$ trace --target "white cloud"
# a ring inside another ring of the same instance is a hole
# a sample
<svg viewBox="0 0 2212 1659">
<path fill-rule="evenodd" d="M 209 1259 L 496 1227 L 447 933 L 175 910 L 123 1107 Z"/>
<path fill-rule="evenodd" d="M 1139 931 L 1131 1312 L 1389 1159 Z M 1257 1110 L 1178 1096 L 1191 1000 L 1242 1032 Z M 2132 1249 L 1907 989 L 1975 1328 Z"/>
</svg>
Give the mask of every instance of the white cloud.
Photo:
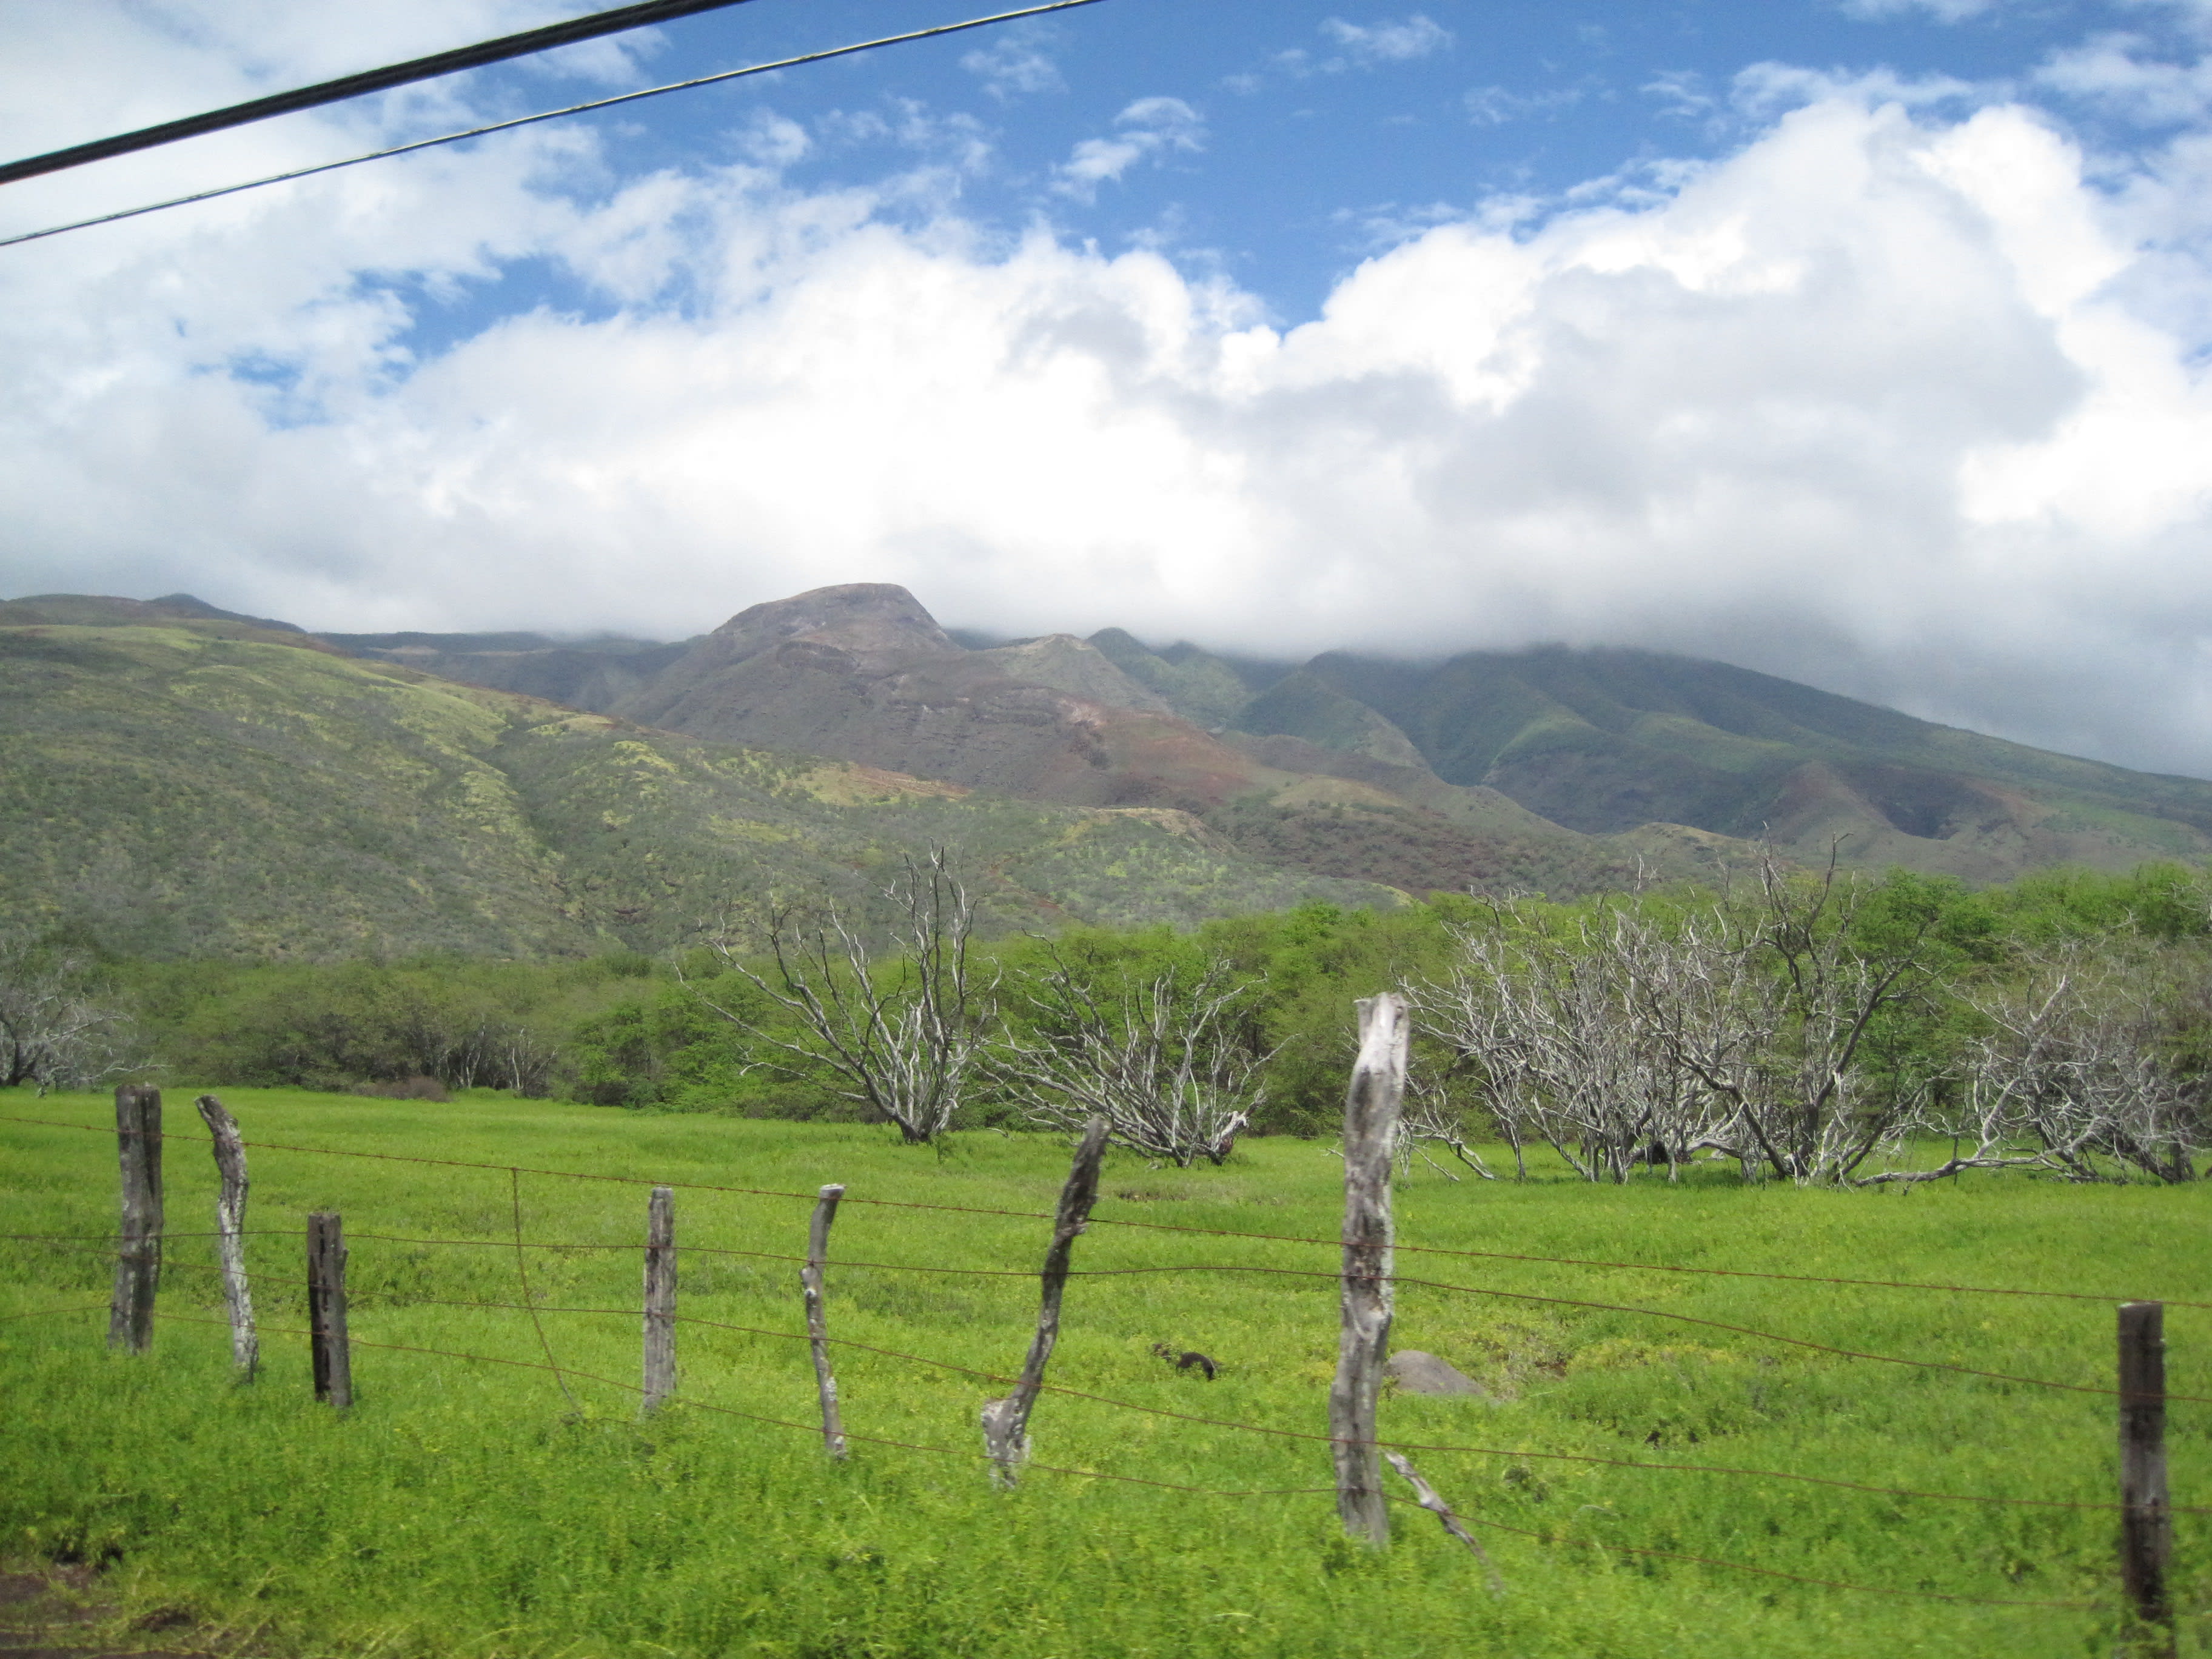
<svg viewBox="0 0 2212 1659">
<path fill-rule="evenodd" d="M 1471 120 L 1480 126 L 1501 125 L 1531 116 L 1551 113 L 1581 103 L 1589 89 L 1584 84 L 1534 94 L 1516 93 L 1502 86 L 1492 85 L 1471 89 L 1462 96 L 1462 105 Z"/>
<path fill-rule="evenodd" d="M 1401 21 L 1358 25 L 1334 16 L 1323 20 L 1318 31 L 1335 46 L 1334 52 L 1319 55 L 1303 47 L 1291 47 L 1271 53 L 1266 67 L 1294 80 L 1415 62 L 1449 50 L 1456 37 L 1425 15 L 1415 13 Z M 1264 85 L 1264 76 L 1249 74 L 1231 76 L 1224 84 L 1234 91 L 1249 94 Z"/>
<path fill-rule="evenodd" d="M 1907 77 L 1885 69 L 1850 75 L 1769 61 L 1750 64 L 1732 77 L 1730 102 L 1738 112 L 1764 122 L 1788 109 L 1825 100 L 1841 100 L 1868 103 L 1897 104 L 1916 108 L 1984 102 L 1985 90 L 1957 77 L 1937 74 Z"/>
<path fill-rule="evenodd" d="M 2007 4 L 2008 0 L 1843 0 L 1842 9 L 1847 15 L 1874 21 L 1894 16 L 1924 14 L 1942 23 L 1956 23 L 1994 11 Z"/>
<path fill-rule="evenodd" d="M 2048 120 L 2016 107 L 1906 106 L 1856 88 L 1808 85 L 1733 156 L 1553 204 L 1420 223 L 1342 282 L 1313 321 L 1277 331 L 1252 297 L 1142 251 L 1110 258 L 1037 232 L 1010 249 L 969 228 L 911 177 L 866 191 L 800 192 L 779 171 L 800 141 L 769 121 L 743 164 L 556 194 L 601 165 L 589 132 L 547 130 L 0 253 L 0 591 L 175 592 L 324 627 L 612 627 L 678 636 L 759 600 L 833 580 L 902 580 L 951 622 L 1025 631 L 1106 625 L 1277 653 L 1340 645 L 1425 651 L 1551 639 L 1650 644 L 1711 654 L 2054 745 L 2179 770 L 2212 768 L 2212 416 L 2204 318 L 2172 296 L 2201 290 L 2212 140 L 2097 185 Z M 465 286 L 526 258 L 564 270 L 602 308 L 513 316 L 425 362 L 406 350 L 413 286 Z M 1205 142 L 1196 111 L 1146 99 L 1069 162 L 1068 186 L 1095 185 Z M 336 118 L 261 134 L 256 150 L 161 167 L 244 172 L 359 136 Z M 121 96 L 176 91 L 174 63 L 148 46 Z"/>
<path fill-rule="evenodd" d="M 1205 122 L 1190 105 L 1174 97 L 1155 96 L 1133 101 L 1115 118 L 1114 135 L 1080 141 L 1058 172 L 1057 190 L 1088 200 L 1100 183 L 1120 179 L 1129 167 L 1146 159 L 1156 161 L 1177 152 L 1194 153 L 1204 149 L 1206 135 Z"/>
<path fill-rule="evenodd" d="M 2037 82 L 2052 90 L 2096 104 L 2129 119 L 2156 126 L 2201 122 L 2212 109 L 2212 58 L 2185 64 L 2154 56 L 2148 42 L 2130 34 L 2102 36 L 2081 46 L 2055 54 L 2038 72 Z"/>
<path fill-rule="evenodd" d="M 1449 49 L 1454 42 L 1454 34 L 1423 14 L 1415 13 L 1401 21 L 1359 25 L 1333 16 L 1322 21 L 1321 31 L 1344 50 L 1352 61 L 1363 65 L 1415 61 Z"/>
<path fill-rule="evenodd" d="M 1043 52 L 1036 36 L 1010 32 L 996 37 L 988 46 L 969 52 L 960 58 L 961 67 L 979 77 L 991 95 L 1002 101 L 1016 96 L 1063 90 L 1066 84 L 1054 62 Z"/>
</svg>

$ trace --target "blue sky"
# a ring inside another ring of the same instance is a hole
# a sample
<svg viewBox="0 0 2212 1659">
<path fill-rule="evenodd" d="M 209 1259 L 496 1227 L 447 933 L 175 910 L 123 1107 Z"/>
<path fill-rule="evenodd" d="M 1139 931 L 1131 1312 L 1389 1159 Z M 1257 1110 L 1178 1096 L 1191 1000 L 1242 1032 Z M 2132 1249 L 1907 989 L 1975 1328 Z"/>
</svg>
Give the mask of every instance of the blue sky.
<svg viewBox="0 0 2212 1659">
<path fill-rule="evenodd" d="M 1413 654 L 1548 641 L 1645 645 L 1719 657 L 2024 740 L 2160 769 L 2212 774 L 2212 0 L 1871 0 L 1576 5 L 1104 3 L 1057 16 L 667 98 L 0 252 L 0 591 L 175 592 L 323 628 L 535 628 L 683 636 L 758 601 L 835 580 L 902 580 L 950 623 L 1023 634 L 1108 626 L 1273 654 L 1339 646 Z M 0 149 L 24 155 L 586 10 L 532 0 L 399 0 L 338 12 L 298 0 L 40 0 L 0 11 Z M 0 190 L 0 230 L 27 229 L 566 102 L 975 15 L 956 0 L 753 0 L 722 13 Z"/>
<path fill-rule="evenodd" d="M 1095 7 L 577 118 L 595 128 L 615 179 L 740 159 L 760 143 L 760 122 L 795 122 L 814 143 L 785 176 L 803 189 L 849 186 L 985 145 L 990 155 L 960 181 L 962 210 L 1010 237 L 1042 220 L 1068 238 L 1161 249 L 1196 270 L 1224 273 L 1289 323 L 1314 316 L 1335 283 L 1366 257 L 1419 229 L 1507 204 L 1533 218 L 1571 200 L 1665 188 L 1684 164 L 1727 155 L 1759 128 L 1760 72 L 1788 70 L 1849 81 L 1887 77 L 1940 108 L 2027 93 L 2097 145 L 2127 152 L 2170 123 L 2113 118 L 2107 103 L 2038 82 L 2039 72 L 2092 42 L 2128 36 L 2175 56 L 2189 50 L 2186 9 L 2147 3 L 1915 0 L 1556 5 L 1443 3 L 1380 10 L 1320 0 L 1271 0 L 1267 5 L 1105 0 Z M 749 0 L 747 4 L 560 55 L 479 72 L 459 83 L 501 115 L 560 105 L 572 94 L 629 89 L 990 13 L 988 0 Z M 514 270 L 422 317 L 424 347 L 471 331 L 499 311 L 544 302 L 587 311 L 601 301 L 543 266 Z M 1071 190 L 1063 171 L 1084 144 L 1133 144 L 1140 153 L 1089 192 Z M 449 29 L 421 38 L 428 50 L 448 43 Z"/>
</svg>

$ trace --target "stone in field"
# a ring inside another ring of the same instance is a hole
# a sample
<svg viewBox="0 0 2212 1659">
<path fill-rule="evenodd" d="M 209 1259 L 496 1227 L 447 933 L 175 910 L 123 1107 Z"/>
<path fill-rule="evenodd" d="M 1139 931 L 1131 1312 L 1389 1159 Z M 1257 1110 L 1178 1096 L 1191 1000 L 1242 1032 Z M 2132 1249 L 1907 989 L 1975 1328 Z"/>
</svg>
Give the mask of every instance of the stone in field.
<svg viewBox="0 0 2212 1659">
<path fill-rule="evenodd" d="M 1486 1395 L 1487 1391 L 1480 1384 L 1437 1356 L 1423 1351 L 1407 1350 L 1393 1354 L 1385 1363 L 1384 1370 L 1407 1392 L 1434 1395 Z"/>
</svg>

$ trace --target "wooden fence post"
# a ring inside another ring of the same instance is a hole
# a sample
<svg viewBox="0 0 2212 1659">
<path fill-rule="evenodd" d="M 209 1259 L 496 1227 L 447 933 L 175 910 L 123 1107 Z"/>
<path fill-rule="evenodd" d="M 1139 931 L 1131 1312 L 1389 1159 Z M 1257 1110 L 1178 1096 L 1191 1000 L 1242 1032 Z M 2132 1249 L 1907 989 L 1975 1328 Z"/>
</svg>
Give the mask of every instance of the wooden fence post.
<svg viewBox="0 0 2212 1659">
<path fill-rule="evenodd" d="M 343 1412 L 353 1403 L 346 1311 L 344 1271 L 347 1254 L 343 1240 L 341 1215 L 319 1212 L 309 1214 L 307 1237 L 308 1295 L 313 1376 L 315 1396 Z"/>
<path fill-rule="evenodd" d="M 642 1414 L 650 1414 L 676 1390 L 675 1324 L 678 1284 L 678 1262 L 674 1236 L 672 1188 L 656 1185 L 650 1194 L 643 1285 Z"/>
<path fill-rule="evenodd" d="M 836 1210 L 845 1190 L 843 1184 L 827 1184 L 819 1188 L 818 1200 L 811 1223 L 807 1257 L 800 1274 L 811 1346 L 817 1377 L 825 1445 L 831 1457 L 842 1460 L 848 1453 L 842 1429 L 836 1386 L 827 1344 L 823 1273 L 830 1234 Z"/>
<path fill-rule="evenodd" d="M 218 1246 L 223 1291 L 232 1330 L 234 1369 L 239 1382 L 252 1382 L 258 1368 L 258 1335 L 244 1258 L 243 1223 L 249 1188 L 246 1155 L 236 1121 L 216 1096 L 210 1094 L 198 1097 L 195 1106 L 210 1132 L 220 1183 L 216 1208 Z"/>
<path fill-rule="evenodd" d="M 1413 1487 L 1420 1506 L 1437 1515 L 1446 1533 L 1466 1545 L 1483 1568 L 1492 1595 L 1501 1597 L 1506 1593 L 1504 1580 L 1486 1550 L 1450 1508 L 1403 1455 L 1394 1450 L 1384 1455 L 1388 1462 Z"/>
<path fill-rule="evenodd" d="M 2136 1302 L 2120 1305 L 2118 1321 L 2122 1574 L 2124 1588 L 2141 1620 L 2160 1631 L 2151 1652 L 2169 1656 L 2175 1652 L 2172 1609 L 2168 1583 L 2172 1536 L 2164 1434 L 2166 1397 L 2162 1303 Z"/>
<path fill-rule="evenodd" d="M 1376 1413 L 1394 1310 L 1394 1251 L 1389 1176 L 1407 1064 L 1409 1034 L 1404 1000 L 1385 993 L 1358 1002 L 1360 1044 L 1347 1095 L 1343 1144 L 1346 1188 L 1339 1368 L 1329 1395 L 1329 1417 L 1340 1514 L 1348 1534 L 1380 1547 L 1389 1541 L 1389 1518 L 1376 1437 Z"/>
<path fill-rule="evenodd" d="M 994 1482 L 1007 1488 L 1016 1484 L 1018 1469 L 1029 1453 L 1026 1424 L 1057 1338 L 1060 1305 L 1074 1239 L 1084 1231 L 1096 1199 L 1098 1176 L 1108 1133 L 1105 1119 L 1093 1118 L 1079 1145 L 1057 1209 L 1054 1237 L 1044 1262 L 1037 1328 L 1013 1394 L 986 1403 L 980 1413 L 987 1453 L 994 1462 Z"/>
<path fill-rule="evenodd" d="M 111 1307 L 109 1345 L 143 1353 L 151 1347 L 155 1304 L 161 1263 L 163 1223 L 161 1091 L 149 1085 L 127 1085 L 117 1089 L 115 1097 L 120 1176 L 120 1230 Z"/>
</svg>

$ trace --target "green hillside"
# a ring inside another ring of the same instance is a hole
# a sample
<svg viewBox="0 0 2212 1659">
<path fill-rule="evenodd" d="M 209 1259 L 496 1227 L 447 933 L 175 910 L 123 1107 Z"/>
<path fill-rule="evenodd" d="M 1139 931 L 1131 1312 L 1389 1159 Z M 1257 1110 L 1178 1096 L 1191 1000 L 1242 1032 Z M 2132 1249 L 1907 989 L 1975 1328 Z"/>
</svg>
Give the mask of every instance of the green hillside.
<svg viewBox="0 0 2212 1659">
<path fill-rule="evenodd" d="M 1668 823 L 1730 836 L 1768 836 L 1786 850 L 1817 857 L 1840 835 L 1846 860 L 1999 880 L 2035 866 L 2071 861 L 2121 869 L 2153 856 L 2201 858 L 2212 852 L 2212 782 L 2130 771 L 1960 730 L 1727 664 L 1638 650 L 1546 647 L 1511 653 L 1470 653 L 1430 667 L 1335 653 L 1318 658 L 1241 713 L 1238 724 L 1343 750 L 1374 753 L 1377 731 L 1405 735 L 1440 778 L 1462 786 L 1487 785 L 1559 825 L 1598 836 Z M 1363 708 L 1389 724 L 1379 728 L 1359 723 Z"/>
<path fill-rule="evenodd" d="M 738 903 L 813 894 L 864 907 L 878 872 L 902 852 L 942 842 L 961 849 L 994 927 L 1176 921 L 1322 899 L 1393 902 L 1387 889 L 1284 871 L 1243 856 L 1178 814 L 1076 809 L 991 797 L 870 769 L 690 738 L 332 652 L 304 636 L 138 609 L 132 626 L 38 623 L 9 605 L 0 616 L 0 925 L 74 930 L 116 951 L 315 958 L 433 951 L 526 956 L 668 947 Z"/>
<path fill-rule="evenodd" d="M 91 777 L 40 774 L 35 788 L 67 797 L 29 848 L 0 856 L 37 884 L 45 910 L 166 950 L 143 916 L 224 901 L 191 925 L 263 950 L 259 913 L 293 915 L 294 878 L 333 893 L 323 925 L 358 941 L 381 936 L 379 916 L 410 909 L 407 939 L 526 951 L 583 949 L 578 939 L 664 942 L 691 929 L 732 879 L 842 892 L 867 885 L 851 874 L 923 835 L 975 846 L 994 872 L 995 923 L 1206 916 L 1310 893 L 1543 890 L 1559 895 L 1740 866 L 1756 840 L 1800 862 L 1907 868 L 1987 884 L 2058 863 L 2122 871 L 2150 859 L 2212 860 L 2212 782 L 2130 771 L 1954 728 L 1731 665 L 1636 649 L 1548 647 L 1413 663 L 1330 652 L 1300 665 L 1218 655 L 1184 642 L 1154 650 L 1119 629 L 1008 642 L 953 637 L 903 587 L 849 583 L 756 605 L 684 644 L 529 634 L 312 635 L 178 595 L 146 602 L 65 595 L 0 603 L 0 628 L 62 637 L 126 626 L 289 653 L 283 687 L 230 665 L 84 683 L 21 724 L 55 742 L 101 749 Z M 249 681 L 284 706 L 268 719 L 208 722 Z M 158 680 L 172 699 L 82 728 L 88 710 Z M 171 823 L 188 803 L 257 828 L 226 842 L 209 824 Z M 385 708 L 404 686 L 422 705 L 404 719 Z M 262 896 L 259 874 L 275 862 L 294 872 Z M 820 763 L 762 759 L 790 750 L 834 758 Z M 136 778 L 123 809 L 101 793 Z"/>
</svg>

